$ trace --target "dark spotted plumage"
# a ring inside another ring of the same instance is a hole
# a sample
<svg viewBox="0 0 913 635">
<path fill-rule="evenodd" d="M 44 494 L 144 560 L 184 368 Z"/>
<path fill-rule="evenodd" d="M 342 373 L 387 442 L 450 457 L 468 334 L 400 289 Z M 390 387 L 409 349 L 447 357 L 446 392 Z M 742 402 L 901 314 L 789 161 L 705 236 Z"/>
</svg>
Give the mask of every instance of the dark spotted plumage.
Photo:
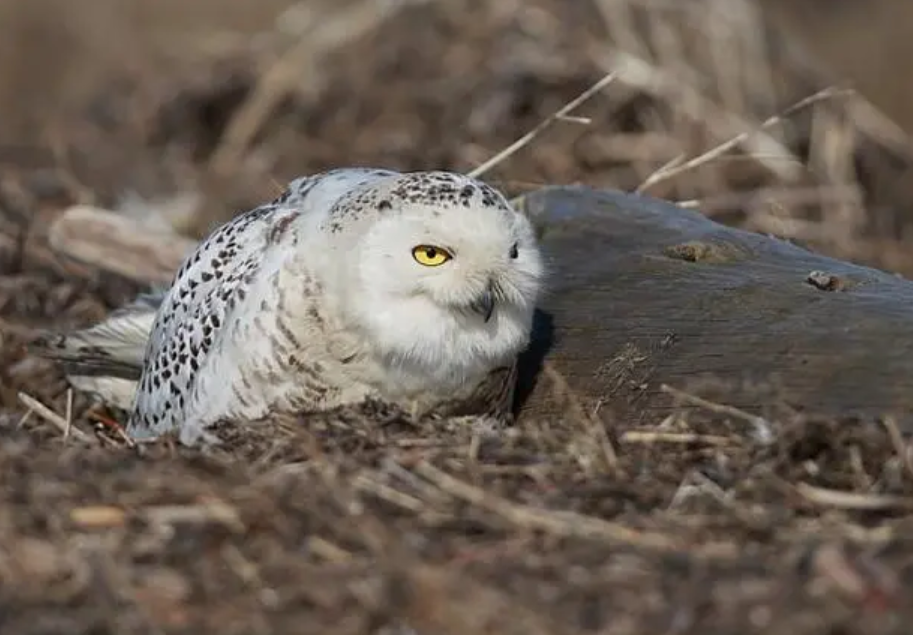
<svg viewBox="0 0 913 635">
<path fill-rule="evenodd" d="M 139 437 L 179 427 L 186 407 L 193 398 L 199 372 L 220 336 L 222 326 L 230 320 L 238 305 L 246 300 L 266 252 L 286 238 L 292 222 L 302 209 L 315 186 L 321 184 L 329 197 L 376 177 L 394 173 L 383 170 L 364 169 L 360 170 L 336 170 L 293 181 L 285 191 L 273 201 L 240 215 L 214 231 L 183 263 L 160 307 L 151 331 L 134 407 L 128 429 Z M 276 326 L 281 331 L 285 324 L 280 320 Z M 254 324 L 261 324 L 255 317 Z"/>
</svg>

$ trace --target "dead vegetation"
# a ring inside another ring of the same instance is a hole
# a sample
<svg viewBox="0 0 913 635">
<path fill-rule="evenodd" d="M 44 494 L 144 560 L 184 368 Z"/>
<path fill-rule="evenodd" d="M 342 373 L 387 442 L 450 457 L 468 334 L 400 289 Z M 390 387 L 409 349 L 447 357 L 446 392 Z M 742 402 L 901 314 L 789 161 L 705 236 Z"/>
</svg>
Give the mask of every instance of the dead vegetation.
<svg viewBox="0 0 913 635">
<path fill-rule="evenodd" d="M 5 633 L 90 632 L 368 633 L 408 624 L 419 633 L 902 633 L 910 619 L 913 453 L 891 421 L 824 420 L 771 399 L 771 418 L 728 407 L 724 383 L 712 390 L 672 385 L 664 389 L 694 408 L 648 426 L 610 420 L 580 400 L 548 365 L 543 374 L 567 412 L 556 421 L 523 420 L 505 433 L 486 435 L 459 426 L 416 427 L 387 412 L 343 412 L 304 422 L 288 418 L 225 431 L 223 447 L 190 451 L 166 441 L 138 446 L 93 414 L 85 398 L 69 392 L 58 370 L 24 348 L 44 328 L 69 328 L 96 320 L 140 289 L 139 283 L 61 255 L 49 245 L 47 226 L 71 203 L 110 207 L 147 227 L 195 235 L 274 192 L 291 176 L 345 163 L 487 171 L 485 177 L 514 195 L 545 184 L 570 183 L 635 190 L 693 205 L 729 223 L 802 241 L 833 254 L 899 271 L 913 271 L 908 251 L 911 147 L 906 135 L 866 99 L 822 74 L 770 25 L 752 0 L 533 2 L 411 2 L 300 3 L 257 34 L 215 30 L 182 39 L 176 26 L 147 39 L 182 64 L 134 53 L 123 68 L 108 59 L 97 79 L 40 113 L 52 134 L 21 135 L 0 156 L 0 419 L 0 630 Z M 110 17 L 109 32 L 129 39 L 138 4 Z M 493 165 L 485 162 L 545 120 L 549 128 Z M 561 109 L 597 84 L 579 108 Z M 52 3 L 60 20 L 73 9 Z"/>
</svg>

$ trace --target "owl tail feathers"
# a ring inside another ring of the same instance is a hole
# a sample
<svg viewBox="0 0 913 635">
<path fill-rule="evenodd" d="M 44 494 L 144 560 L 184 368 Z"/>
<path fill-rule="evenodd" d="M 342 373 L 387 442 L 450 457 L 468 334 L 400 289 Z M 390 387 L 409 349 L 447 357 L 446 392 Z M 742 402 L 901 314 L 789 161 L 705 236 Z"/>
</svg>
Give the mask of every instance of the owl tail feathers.
<svg viewBox="0 0 913 635">
<path fill-rule="evenodd" d="M 139 296 L 131 303 L 113 312 L 103 321 L 88 328 L 67 333 L 49 333 L 29 345 L 29 350 L 39 356 L 55 360 L 59 362 L 69 382 L 75 389 L 92 394 L 105 404 L 127 411 L 131 410 L 138 381 L 142 370 L 145 352 L 156 313 L 164 298 L 165 290 L 156 290 Z"/>
</svg>

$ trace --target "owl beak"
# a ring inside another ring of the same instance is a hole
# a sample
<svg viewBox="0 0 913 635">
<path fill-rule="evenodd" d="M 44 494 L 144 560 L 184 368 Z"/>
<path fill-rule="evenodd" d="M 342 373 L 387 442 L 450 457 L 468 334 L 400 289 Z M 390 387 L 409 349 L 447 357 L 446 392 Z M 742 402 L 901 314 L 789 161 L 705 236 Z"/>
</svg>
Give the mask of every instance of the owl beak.
<svg viewBox="0 0 913 635">
<path fill-rule="evenodd" d="M 471 309 L 483 317 L 485 322 L 489 321 L 493 313 L 495 302 L 494 294 L 492 288 L 489 286 L 483 293 L 470 304 Z"/>
</svg>

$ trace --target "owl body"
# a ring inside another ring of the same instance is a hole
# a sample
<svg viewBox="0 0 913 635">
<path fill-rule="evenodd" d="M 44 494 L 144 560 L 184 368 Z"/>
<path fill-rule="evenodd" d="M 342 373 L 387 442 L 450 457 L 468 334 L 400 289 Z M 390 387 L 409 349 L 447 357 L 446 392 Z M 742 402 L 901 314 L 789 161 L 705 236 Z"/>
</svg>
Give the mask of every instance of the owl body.
<svg viewBox="0 0 913 635">
<path fill-rule="evenodd" d="M 183 443 L 196 443 L 210 425 L 222 420 L 254 420 L 276 411 L 320 411 L 373 399 L 416 413 L 484 414 L 503 418 L 509 410 L 516 356 L 528 342 L 542 271 L 540 255 L 529 222 L 488 185 L 462 175 L 446 172 L 401 173 L 385 170 L 352 167 L 294 180 L 280 198 L 237 217 L 210 234 L 182 265 L 169 289 L 162 294 L 148 333 L 127 431 L 138 439 L 178 430 Z M 94 352 L 106 349 L 95 341 Z"/>
</svg>

